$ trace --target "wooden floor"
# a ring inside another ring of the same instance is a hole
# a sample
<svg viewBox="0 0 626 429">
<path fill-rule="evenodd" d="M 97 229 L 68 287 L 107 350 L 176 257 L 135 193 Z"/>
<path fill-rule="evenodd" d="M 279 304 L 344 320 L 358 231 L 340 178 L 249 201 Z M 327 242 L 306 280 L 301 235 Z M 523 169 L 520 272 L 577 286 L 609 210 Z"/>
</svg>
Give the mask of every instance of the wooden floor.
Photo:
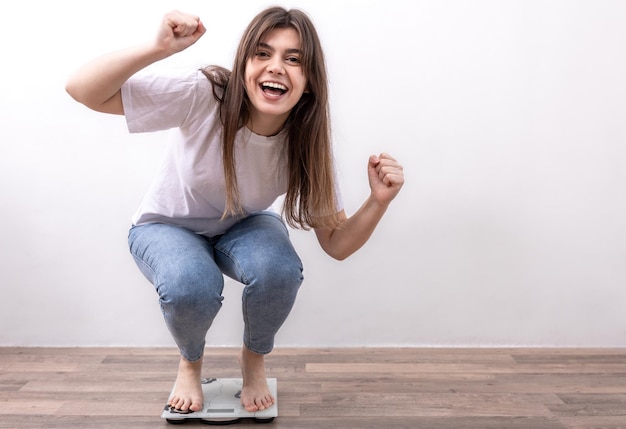
<svg viewBox="0 0 626 429">
<path fill-rule="evenodd" d="M 626 349 L 388 349 L 278 349 L 267 358 L 268 376 L 278 378 L 279 417 L 269 424 L 241 423 L 235 427 L 282 428 L 352 428 L 499 429 L 626 428 Z M 178 357 L 175 349 L 109 348 L 0 348 L 0 428 L 104 428 L 174 428 L 159 417 L 174 380 Z M 239 377 L 235 349 L 206 350 L 205 377 Z M 194 422 L 181 426 L 188 429 L 207 426 Z"/>
</svg>

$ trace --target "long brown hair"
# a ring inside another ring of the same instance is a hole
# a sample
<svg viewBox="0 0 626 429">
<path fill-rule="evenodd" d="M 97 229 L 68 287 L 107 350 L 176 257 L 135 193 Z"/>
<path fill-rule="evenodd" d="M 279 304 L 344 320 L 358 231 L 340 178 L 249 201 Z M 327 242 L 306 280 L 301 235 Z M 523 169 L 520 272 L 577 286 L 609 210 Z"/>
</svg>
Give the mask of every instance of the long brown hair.
<svg viewBox="0 0 626 429">
<path fill-rule="evenodd" d="M 280 7 L 271 7 L 259 13 L 250 23 L 241 39 L 231 71 L 218 66 L 210 66 L 201 70 L 213 84 L 213 94 L 221 104 L 220 113 L 223 126 L 223 160 L 226 189 L 226 207 L 224 216 L 237 214 L 243 211 L 239 201 L 235 164 L 234 143 L 237 131 L 248 123 L 251 105 L 245 89 L 245 68 L 248 58 L 254 55 L 260 41 L 269 31 L 278 28 L 294 28 L 300 36 L 302 53 L 301 62 L 308 83 L 307 90 L 292 110 L 285 124 L 288 134 L 288 187 L 283 206 L 283 213 L 289 226 L 304 228 L 337 227 L 335 184 L 330 128 L 327 75 L 323 51 L 318 35 L 311 21 L 305 13 L 297 9 L 286 10 Z"/>
</svg>

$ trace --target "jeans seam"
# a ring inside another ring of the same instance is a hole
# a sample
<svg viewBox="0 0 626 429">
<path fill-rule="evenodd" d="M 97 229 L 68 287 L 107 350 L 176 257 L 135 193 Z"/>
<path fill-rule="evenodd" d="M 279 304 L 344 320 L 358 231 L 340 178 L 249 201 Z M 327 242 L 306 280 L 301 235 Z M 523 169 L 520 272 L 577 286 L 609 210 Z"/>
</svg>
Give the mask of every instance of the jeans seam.
<svg viewBox="0 0 626 429">
<path fill-rule="evenodd" d="M 218 251 L 228 258 L 233 264 L 236 268 L 237 272 L 240 274 L 243 285 L 249 285 L 250 281 L 245 274 L 243 269 L 240 264 L 238 259 L 234 255 L 224 248 L 218 244 L 214 245 L 214 251 Z"/>
</svg>

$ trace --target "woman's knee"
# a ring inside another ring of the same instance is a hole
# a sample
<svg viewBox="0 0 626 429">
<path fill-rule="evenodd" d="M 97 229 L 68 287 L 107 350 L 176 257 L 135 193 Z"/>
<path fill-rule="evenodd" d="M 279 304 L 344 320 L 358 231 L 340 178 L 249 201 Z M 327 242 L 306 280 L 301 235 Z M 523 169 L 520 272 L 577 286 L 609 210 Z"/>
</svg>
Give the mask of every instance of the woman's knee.
<svg viewBox="0 0 626 429">
<path fill-rule="evenodd" d="M 301 263 L 292 263 L 269 264 L 262 267 L 258 267 L 250 277 L 248 285 L 270 290 L 278 294 L 284 295 L 295 294 L 299 289 L 303 281 L 303 269 Z"/>
<path fill-rule="evenodd" d="M 155 286 L 162 304 L 177 307 L 183 307 L 189 310 L 196 308 L 201 311 L 205 310 L 209 307 L 220 307 L 223 299 L 222 294 L 224 284 L 223 275 L 214 273 L 203 273 L 196 270 L 173 270 L 174 272 L 159 277 L 159 282 Z"/>
</svg>

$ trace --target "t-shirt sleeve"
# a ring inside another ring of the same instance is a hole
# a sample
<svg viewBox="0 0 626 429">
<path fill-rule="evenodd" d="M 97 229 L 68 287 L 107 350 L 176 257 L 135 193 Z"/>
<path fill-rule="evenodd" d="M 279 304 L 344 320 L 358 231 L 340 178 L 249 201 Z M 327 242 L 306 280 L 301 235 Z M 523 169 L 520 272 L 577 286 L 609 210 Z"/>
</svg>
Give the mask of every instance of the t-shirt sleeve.
<svg viewBox="0 0 626 429">
<path fill-rule="evenodd" d="M 202 91 L 211 91 L 209 82 L 200 72 L 195 70 L 191 72 L 151 72 L 143 71 L 131 77 L 121 88 L 121 92 L 124 111 L 128 128 L 131 133 L 148 132 L 165 130 L 181 126 L 189 115 L 197 95 Z M 204 85 L 208 88 L 198 88 Z"/>
</svg>

